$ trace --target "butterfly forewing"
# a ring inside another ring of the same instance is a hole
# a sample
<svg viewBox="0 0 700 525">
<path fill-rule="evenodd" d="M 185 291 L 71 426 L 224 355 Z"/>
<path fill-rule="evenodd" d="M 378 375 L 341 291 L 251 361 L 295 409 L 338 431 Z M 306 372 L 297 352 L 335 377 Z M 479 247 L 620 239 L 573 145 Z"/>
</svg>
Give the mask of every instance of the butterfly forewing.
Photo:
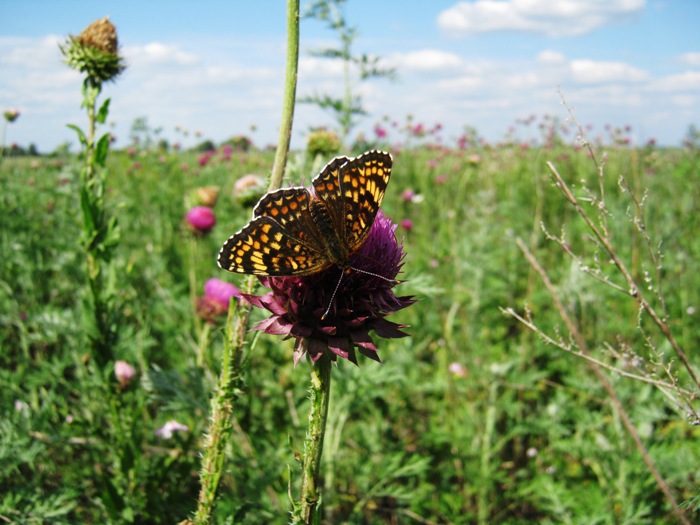
<svg viewBox="0 0 700 525">
<path fill-rule="evenodd" d="M 323 251 L 322 246 L 323 240 L 309 212 L 312 196 L 305 187 L 280 189 L 267 194 L 262 197 L 254 209 L 254 217 L 266 216 L 270 217 L 280 224 L 285 231 L 301 243 L 305 244 L 315 251 Z"/>
<path fill-rule="evenodd" d="M 320 271 L 331 265 L 333 261 L 328 261 L 324 254 L 305 244 L 300 242 L 276 221 L 268 216 L 260 216 L 255 218 L 226 242 L 220 251 L 218 261 L 220 267 L 231 272 L 266 276 L 273 275 L 279 276 L 306 275 Z"/>
<path fill-rule="evenodd" d="M 343 227 L 343 240 L 351 253 L 358 249 L 365 241 L 374 222 L 377 213 L 379 209 L 390 178 L 392 163 L 392 158 L 388 153 L 377 151 L 370 151 L 344 165 L 340 170 L 339 177 L 344 206 Z"/>
<path fill-rule="evenodd" d="M 390 177 L 392 161 L 391 154 L 377 151 L 370 151 L 356 158 L 338 157 L 332 160 L 312 182 L 315 198 L 306 188 L 288 188 L 274 191 L 263 196 L 255 208 L 251 222 L 229 239 L 221 249 L 218 260 L 221 267 L 229 271 L 238 273 L 275 276 L 306 275 L 318 272 L 334 264 L 345 268 L 349 256 L 358 249 L 367 238 L 383 198 Z"/>
</svg>

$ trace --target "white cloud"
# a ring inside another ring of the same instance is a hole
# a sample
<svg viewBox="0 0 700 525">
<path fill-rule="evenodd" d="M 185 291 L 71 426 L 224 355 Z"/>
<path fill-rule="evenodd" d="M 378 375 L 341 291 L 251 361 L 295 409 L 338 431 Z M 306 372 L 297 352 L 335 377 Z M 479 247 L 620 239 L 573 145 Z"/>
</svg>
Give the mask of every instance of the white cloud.
<svg viewBox="0 0 700 525">
<path fill-rule="evenodd" d="M 399 70 L 420 71 L 434 72 L 439 71 L 454 71 L 459 69 L 463 64 L 462 59 L 456 54 L 439 50 L 431 49 L 425 49 L 406 53 L 395 57 L 396 65 Z"/>
<path fill-rule="evenodd" d="M 692 66 L 700 66 L 700 52 L 687 52 L 680 56 L 679 59 L 682 63 Z"/>
<path fill-rule="evenodd" d="M 299 58 L 298 72 L 300 77 L 341 77 L 343 73 L 343 64 L 341 60 L 309 56 Z"/>
<path fill-rule="evenodd" d="M 544 65 L 560 65 L 565 64 L 566 60 L 565 56 L 561 53 L 556 51 L 550 50 L 544 50 L 538 54 L 536 58 L 537 62 Z"/>
<path fill-rule="evenodd" d="M 608 25 L 641 13 L 645 6 L 645 0 L 477 0 L 473 2 L 459 2 L 442 12 L 437 19 L 438 26 L 447 33 L 456 36 L 497 31 L 522 31 L 546 34 L 552 36 L 572 36 L 586 34 L 601 26 Z"/>
<path fill-rule="evenodd" d="M 682 73 L 670 75 L 659 79 L 653 82 L 651 87 L 654 91 L 669 92 L 694 91 L 700 91 L 700 71 L 687 71 Z"/>
<path fill-rule="evenodd" d="M 698 103 L 698 98 L 690 95 L 674 95 L 671 99 L 674 104 L 678 106 L 687 107 L 692 107 Z"/>
<path fill-rule="evenodd" d="M 199 62 L 197 55 L 183 51 L 176 45 L 170 45 L 158 42 L 153 42 L 140 46 L 127 46 L 120 50 L 130 66 L 135 64 L 152 66 L 160 64 L 185 65 L 192 65 Z"/>
<path fill-rule="evenodd" d="M 570 68 L 574 81 L 584 84 L 601 83 L 628 83 L 641 82 L 649 79 L 650 75 L 645 71 L 627 64 L 619 62 L 599 61 L 584 59 L 570 61 Z"/>
<path fill-rule="evenodd" d="M 484 85 L 484 79 L 479 76 L 468 75 L 455 78 L 442 80 L 437 82 L 436 86 L 440 91 L 448 93 L 462 94 L 473 93 L 481 89 Z"/>
</svg>

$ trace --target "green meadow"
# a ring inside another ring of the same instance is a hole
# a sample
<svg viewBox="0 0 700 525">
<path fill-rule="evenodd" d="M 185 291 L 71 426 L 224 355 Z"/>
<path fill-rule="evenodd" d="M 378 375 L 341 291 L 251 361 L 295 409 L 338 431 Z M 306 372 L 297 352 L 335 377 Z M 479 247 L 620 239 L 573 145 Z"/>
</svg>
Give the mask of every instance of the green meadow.
<svg viewBox="0 0 700 525">
<path fill-rule="evenodd" d="M 617 139 L 580 147 L 555 132 L 539 144 L 474 142 L 444 148 L 430 135 L 398 147 L 388 141 L 364 144 L 341 154 L 356 155 L 374 147 L 393 152 L 394 167 L 382 209 L 394 221 L 406 255 L 396 295 L 412 295 L 419 301 L 387 319 L 407 326 L 408 338 L 376 340 L 381 364 L 359 355 L 359 367 L 341 358 L 333 367 L 330 402 L 321 469 L 323 523 L 452 524 L 492 523 L 637 524 L 682 523 L 674 509 L 683 508 L 686 523 L 699 522 L 700 443 L 695 398 L 700 388 L 688 370 L 698 369 L 700 298 L 700 151 L 696 140 L 678 148 L 632 147 Z M 217 277 L 243 288 L 245 277 L 226 273 L 215 265 L 220 245 L 251 218 L 252 203 L 232 198 L 234 183 L 245 174 L 269 175 L 275 152 L 253 148 L 225 153 L 220 146 L 200 164 L 200 152 L 138 146 L 109 153 L 106 165 L 105 211 L 120 224 L 113 254 L 113 360 L 99 367 L 91 354 L 85 319 L 89 295 L 80 196 L 81 157 L 67 154 L 37 157 L 4 155 L 0 162 L 0 411 L 0 522 L 28 524 L 176 523 L 190 516 L 197 506 L 200 464 L 226 336 L 227 315 L 203 318 L 197 306 L 207 280 Z M 238 389 L 231 400 L 233 417 L 214 516 L 214 523 L 288 523 L 291 497 L 299 493 L 301 449 L 307 429 L 309 362 L 292 363 L 293 340 L 249 330 L 246 337 Z M 194 236 L 184 217 L 197 200 L 198 187 L 218 186 L 214 229 Z M 307 184 L 335 154 L 292 151 L 284 184 Z M 136 374 L 121 384 L 114 374 L 114 359 L 130 363 Z M 161 431 L 168 420 L 183 425 L 169 436 Z M 250 327 L 269 313 L 253 307 Z"/>
</svg>

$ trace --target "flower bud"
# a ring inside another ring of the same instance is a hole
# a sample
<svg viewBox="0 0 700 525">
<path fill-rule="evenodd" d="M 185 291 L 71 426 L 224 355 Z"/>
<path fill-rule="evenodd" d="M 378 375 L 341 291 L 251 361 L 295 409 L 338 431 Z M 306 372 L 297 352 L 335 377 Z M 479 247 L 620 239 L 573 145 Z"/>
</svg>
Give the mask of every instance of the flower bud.
<svg viewBox="0 0 700 525">
<path fill-rule="evenodd" d="M 122 389 L 126 388 L 129 384 L 136 373 L 136 371 L 133 366 L 126 362 L 121 360 L 115 361 L 114 368 L 115 376 L 119 382 Z"/>
<path fill-rule="evenodd" d="M 216 225 L 216 218 L 212 209 L 206 206 L 195 206 L 189 210 L 186 216 L 186 220 L 192 231 L 199 234 L 206 234 Z"/>
</svg>

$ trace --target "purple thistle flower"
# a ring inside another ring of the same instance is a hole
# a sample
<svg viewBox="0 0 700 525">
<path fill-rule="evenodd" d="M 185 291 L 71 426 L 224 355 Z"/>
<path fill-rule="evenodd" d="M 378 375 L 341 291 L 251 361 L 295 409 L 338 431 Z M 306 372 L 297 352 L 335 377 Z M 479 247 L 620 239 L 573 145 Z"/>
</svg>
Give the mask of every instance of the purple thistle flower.
<svg viewBox="0 0 700 525">
<path fill-rule="evenodd" d="M 210 231 L 216 225 L 216 218 L 212 209 L 206 206 L 196 206 L 191 208 L 186 215 L 186 220 L 192 231 L 199 234 L 204 234 Z"/>
<path fill-rule="evenodd" d="M 204 285 L 205 295 L 197 300 L 196 308 L 199 316 L 209 323 L 214 324 L 217 318 L 226 315 L 228 311 L 231 298 L 234 297 L 240 298 L 241 294 L 240 290 L 232 284 L 216 278 L 211 278 Z"/>
<path fill-rule="evenodd" d="M 321 272 L 301 277 L 261 277 L 260 281 L 272 291 L 260 296 L 243 294 L 243 298 L 255 306 L 269 310 L 273 315 L 257 324 L 254 328 L 272 334 L 295 338 L 294 363 L 298 363 L 306 352 L 315 363 L 326 351 L 334 362 L 338 356 L 357 364 L 356 349 L 362 354 L 379 362 L 378 350 L 369 332 L 373 330 L 379 337 L 394 338 L 408 336 L 400 329 L 406 326 L 385 320 L 386 316 L 416 302 L 411 296 L 397 297 L 391 289 L 399 282 L 395 280 L 402 266 L 405 254 L 395 235 L 396 225 L 379 211 L 368 238 L 349 261 L 349 267 L 344 270 L 335 266 Z"/>
</svg>

